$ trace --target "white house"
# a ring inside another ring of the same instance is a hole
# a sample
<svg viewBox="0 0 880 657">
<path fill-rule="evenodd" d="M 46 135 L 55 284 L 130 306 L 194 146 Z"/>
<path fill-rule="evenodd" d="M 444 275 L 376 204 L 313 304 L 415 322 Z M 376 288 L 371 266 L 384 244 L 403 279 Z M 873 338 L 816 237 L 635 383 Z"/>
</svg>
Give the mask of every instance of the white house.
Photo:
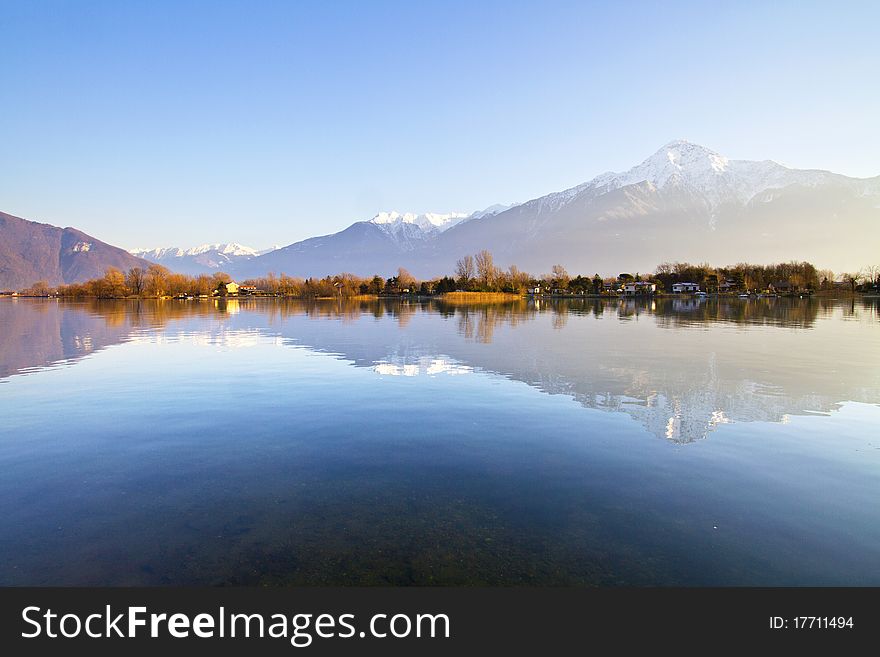
<svg viewBox="0 0 880 657">
<path fill-rule="evenodd" d="M 656 284 L 654 283 L 642 281 L 633 281 L 626 283 L 623 287 L 623 292 L 625 296 L 649 295 L 656 293 Z"/>
<path fill-rule="evenodd" d="M 681 293 L 693 293 L 698 292 L 700 288 L 699 284 L 695 283 L 687 282 L 682 282 L 678 283 L 674 283 L 672 286 L 672 292 L 676 294 Z"/>
</svg>

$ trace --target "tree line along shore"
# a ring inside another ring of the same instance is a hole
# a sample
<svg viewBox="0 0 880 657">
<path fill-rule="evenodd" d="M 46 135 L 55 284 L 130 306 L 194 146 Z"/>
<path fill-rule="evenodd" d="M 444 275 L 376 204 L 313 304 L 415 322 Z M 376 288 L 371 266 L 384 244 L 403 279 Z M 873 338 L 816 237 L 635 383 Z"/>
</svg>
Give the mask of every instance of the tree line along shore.
<svg viewBox="0 0 880 657">
<path fill-rule="evenodd" d="M 80 298 L 154 298 L 232 296 L 276 296 L 306 298 L 429 296 L 441 295 L 460 300 L 467 298 L 498 299 L 535 295 L 546 296 L 633 296 L 687 293 L 730 294 L 775 292 L 793 294 L 832 292 L 877 292 L 880 288 L 880 266 L 869 266 L 856 273 L 835 274 L 829 270 L 820 270 L 808 262 L 793 262 L 764 265 L 745 263 L 724 267 L 714 267 L 706 263 L 661 263 L 651 274 L 623 272 L 613 277 L 570 275 L 563 265 L 554 265 L 549 273 L 535 276 L 512 265 L 505 269 L 495 266 L 492 254 L 485 250 L 459 259 L 451 275 L 420 280 L 401 267 L 389 279 L 381 276 L 362 277 L 347 272 L 320 278 L 303 278 L 272 274 L 237 282 L 224 272 L 192 276 L 173 272 L 157 263 L 146 268 L 134 267 L 125 272 L 111 267 L 100 277 L 84 282 L 52 287 L 44 280 L 22 290 L 1 292 L 5 295 Z"/>
</svg>

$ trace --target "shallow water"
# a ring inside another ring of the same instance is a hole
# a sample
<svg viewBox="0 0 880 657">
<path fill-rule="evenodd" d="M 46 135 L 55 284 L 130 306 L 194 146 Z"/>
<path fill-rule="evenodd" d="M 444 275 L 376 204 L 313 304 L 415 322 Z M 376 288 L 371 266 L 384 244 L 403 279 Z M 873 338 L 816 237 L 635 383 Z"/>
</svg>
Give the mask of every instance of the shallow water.
<svg viewBox="0 0 880 657">
<path fill-rule="evenodd" d="M 0 585 L 303 584 L 880 585 L 880 315 L 876 300 L 672 300 L 641 303 L 589 301 L 451 305 L 441 303 L 245 301 L 82 302 L 2 299 L 0 317 Z"/>
</svg>

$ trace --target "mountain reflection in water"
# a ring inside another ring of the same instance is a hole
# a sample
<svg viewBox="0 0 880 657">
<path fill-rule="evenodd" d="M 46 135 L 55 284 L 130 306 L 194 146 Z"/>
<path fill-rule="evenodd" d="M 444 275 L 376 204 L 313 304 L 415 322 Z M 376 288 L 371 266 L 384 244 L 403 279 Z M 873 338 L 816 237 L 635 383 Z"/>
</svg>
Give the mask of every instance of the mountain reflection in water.
<svg viewBox="0 0 880 657">
<path fill-rule="evenodd" d="M 844 401 L 880 402 L 880 318 L 877 299 L 854 300 L 769 298 L 754 300 L 727 299 L 589 300 L 532 301 L 459 305 L 437 301 L 306 301 L 294 300 L 112 301 L 0 300 L 0 379 L 73 364 L 116 344 L 141 341 L 190 341 L 243 348 L 266 339 L 330 354 L 383 376 L 429 376 L 485 371 L 526 383 L 546 393 L 568 395 L 587 407 L 629 414 L 654 435 L 680 444 L 702 439 L 722 423 L 756 421 L 785 422 L 790 415 L 833 411 Z"/>
<path fill-rule="evenodd" d="M 0 298 L 0 585 L 753 585 L 880 585 L 880 443 L 880 318 L 876 300 L 776 299 L 753 300 L 560 301 L 457 305 L 443 302 L 243 300 L 79 302 Z"/>
</svg>

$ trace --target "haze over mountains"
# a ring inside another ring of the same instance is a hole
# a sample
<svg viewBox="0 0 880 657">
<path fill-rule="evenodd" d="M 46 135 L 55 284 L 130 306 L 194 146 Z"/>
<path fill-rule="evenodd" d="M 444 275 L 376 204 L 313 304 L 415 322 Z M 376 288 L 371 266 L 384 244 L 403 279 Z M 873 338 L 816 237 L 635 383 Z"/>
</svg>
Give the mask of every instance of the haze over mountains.
<svg viewBox="0 0 880 657">
<path fill-rule="evenodd" d="M 743 261 L 762 263 L 804 259 L 835 270 L 853 269 L 877 259 L 875 246 L 880 240 L 880 177 L 855 179 L 825 171 L 791 169 L 772 161 L 730 160 L 702 146 L 683 141 L 673 141 L 627 172 L 603 174 L 584 184 L 520 204 L 448 220 L 441 225 L 425 226 L 425 221 L 413 219 L 389 231 L 386 220 L 358 222 L 338 233 L 304 240 L 241 264 L 235 271 L 241 277 L 262 275 L 268 272 L 318 276 L 345 271 L 363 275 L 391 272 L 402 265 L 421 278 L 452 272 L 457 258 L 481 249 L 490 249 L 500 267 L 514 265 L 536 274 L 547 272 L 555 263 L 563 264 L 570 272 L 613 274 L 622 271 L 652 271 L 660 261 L 708 261 L 718 266 Z"/>
<path fill-rule="evenodd" d="M 475 213 L 415 214 L 384 212 L 334 234 L 315 237 L 263 253 L 237 244 L 210 244 L 195 248 L 139 249 L 128 254 L 72 229 L 60 229 L 0 214 L 0 288 L 21 287 L 43 278 L 53 284 L 98 276 L 106 266 L 128 267 L 144 258 L 181 272 L 194 274 L 225 270 L 239 280 L 273 273 L 307 277 L 349 272 L 361 275 L 391 275 L 400 265 L 423 278 L 451 274 L 459 257 L 484 249 L 491 250 L 499 267 L 513 265 L 537 275 L 547 272 L 557 262 L 573 273 L 651 272 L 662 261 L 688 261 L 727 265 L 742 261 L 768 263 L 798 259 L 839 272 L 877 263 L 876 245 L 880 242 L 880 176 L 860 180 L 822 170 L 795 170 L 772 161 L 731 160 L 704 147 L 685 141 L 673 141 L 627 172 L 603 174 L 581 185 L 511 206 L 497 205 Z M 39 233 L 39 249 L 25 236 Z"/>
</svg>

